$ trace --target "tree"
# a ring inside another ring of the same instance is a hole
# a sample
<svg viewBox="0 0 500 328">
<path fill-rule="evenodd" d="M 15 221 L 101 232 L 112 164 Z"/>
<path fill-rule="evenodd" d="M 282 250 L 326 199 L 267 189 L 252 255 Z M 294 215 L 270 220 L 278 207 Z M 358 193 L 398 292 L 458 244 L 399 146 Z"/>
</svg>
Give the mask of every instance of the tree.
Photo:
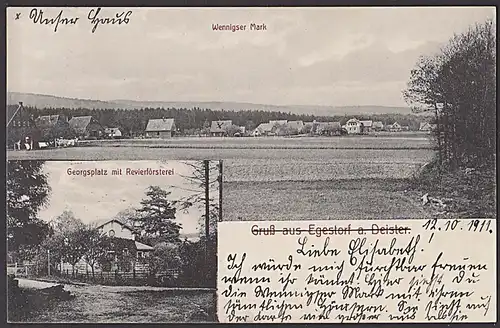
<svg viewBox="0 0 500 328">
<path fill-rule="evenodd" d="M 226 131 L 227 136 L 233 136 L 237 133 L 240 133 L 241 131 L 240 127 L 233 124 L 229 126 L 228 125 L 225 129 L 225 133 Z"/>
<path fill-rule="evenodd" d="M 127 208 L 117 213 L 114 217 L 114 219 L 116 219 L 121 222 L 126 224 L 131 227 L 135 227 L 136 223 L 140 220 L 140 217 L 144 215 L 144 214 L 138 211 L 137 209 L 133 208 Z"/>
<path fill-rule="evenodd" d="M 63 261 L 64 261 L 72 265 L 73 273 L 74 274 L 76 265 L 88 251 L 90 245 L 89 244 L 87 229 L 86 227 L 82 227 L 75 230 L 70 231 L 66 232 L 62 235 L 64 239 L 62 245 L 59 246 L 62 248 L 63 257 Z"/>
<path fill-rule="evenodd" d="M 464 33 L 453 36 L 437 55 L 422 57 L 412 71 L 407 89 L 403 93 L 406 101 L 416 112 L 433 111 L 437 128 L 433 135 L 436 142 L 439 166 L 452 171 L 462 167 L 473 166 L 492 165 L 495 159 L 496 149 L 496 25 L 490 20 L 481 24 L 477 24 Z"/>
<path fill-rule="evenodd" d="M 7 218 L 7 234 L 8 250 L 17 254 L 13 258 L 28 259 L 35 255 L 34 251 L 49 233 L 50 229 L 48 225 L 37 217 L 39 209 L 47 204 L 51 190 L 47 180 L 47 176 L 43 171 L 44 161 L 39 161 L 31 160 L 29 161 L 8 161 L 7 166 L 7 177 L 6 190 L 7 206 L 6 210 Z"/>
<path fill-rule="evenodd" d="M 179 251 L 179 243 L 174 244 L 162 242 L 155 245 L 153 251 L 147 259 L 148 266 L 151 274 L 155 274 L 158 272 L 164 272 L 169 269 L 177 269 L 182 266 L 182 262 Z"/>
<path fill-rule="evenodd" d="M 82 239 L 86 244 L 86 248 L 83 254 L 83 258 L 86 262 L 91 268 L 93 278 L 95 275 L 95 266 L 103 261 L 103 259 L 107 256 L 107 252 L 110 247 L 110 242 L 108 237 L 97 229 L 89 226 L 82 230 Z"/>
<path fill-rule="evenodd" d="M 184 278 L 190 281 L 206 285 L 206 282 L 215 284 L 215 280 L 217 264 L 217 223 L 221 213 L 219 193 L 222 181 L 221 170 L 221 162 L 209 161 L 192 161 L 184 163 L 192 168 L 192 173 L 187 176 L 182 176 L 193 186 L 189 188 L 180 188 L 187 191 L 188 195 L 176 201 L 181 210 L 186 211 L 194 207 L 199 209 L 204 213 L 200 218 L 200 230 L 203 231 L 198 242 L 183 241 L 180 251 L 180 256 L 182 260 Z"/>
<path fill-rule="evenodd" d="M 63 234 L 66 232 L 82 229 L 85 227 L 84 223 L 80 219 L 76 218 L 72 211 L 65 210 L 58 216 L 49 222 L 55 234 Z"/>
<path fill-rule="evenodd" d="M 153 244 L 161 241 L 170 242 L 178 242 L 179 240 L 181 225 L 175 222 L 176 216 L 176 208 L 174 208 L 172 202 L 168 200 L 168 196 L 172 193 L 164 190 L 157 186 L 149 186 L 146 192 L 146 198 L 141 201 L 142 207 L 137 211 L 141 214 L 137 219 L 137 225 L 141 230 L 141 238 L 148 241 Z"/>
</svg>

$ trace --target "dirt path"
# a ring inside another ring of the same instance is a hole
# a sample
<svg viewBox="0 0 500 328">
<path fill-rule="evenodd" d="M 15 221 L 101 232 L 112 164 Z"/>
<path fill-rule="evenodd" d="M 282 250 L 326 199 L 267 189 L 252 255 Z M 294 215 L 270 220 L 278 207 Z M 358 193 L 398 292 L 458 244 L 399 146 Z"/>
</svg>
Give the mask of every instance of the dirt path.
<svg viewBox="0 0 500 328">
<path fill-rule="evenodd" d="M 67 284 L 64 288 L 76 297 L 72 300 L 58 302 L 32 314 L 27 322 L 76 322 L 93 323 L 176 322 L 211 322 L 215 320 L 215 292 L 195 290 L 164 289 L 152 287 L 118 286 L 104 286 L 90 285 L 80 286 Z"/>
</svg>

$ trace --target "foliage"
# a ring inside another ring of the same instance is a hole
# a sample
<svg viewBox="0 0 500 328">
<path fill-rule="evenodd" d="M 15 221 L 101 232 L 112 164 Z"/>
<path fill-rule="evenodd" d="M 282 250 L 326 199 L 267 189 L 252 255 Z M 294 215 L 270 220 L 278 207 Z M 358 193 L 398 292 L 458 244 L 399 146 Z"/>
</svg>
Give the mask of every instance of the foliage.
<svg viewBox="0 0 500 328">
<path fill-rule="evenodd" d="M 101 263 L 106 256 L 109 249 L 110 243 L 109 238 L 105 235 L 95 228 L 88 227 L 82 230 L 83 235 L 82 240 L 86 242 L 86 248 L 83 254 L 83 259 L 88 263 L 91 268 L 93 277 L 95 274 L 95 265 Z"/>
<path fill-rule="evenodd" d="M 240 133 L 241 131 L 240 127 L 236 125 L 233 124 L 225 128 L 225 132 L 227 133 L 227 136 L 233 136 L 237 133 Z"/>
<path fill-rule="evenodd" d="M 474 167 L 486 162 L 493 164 L 496 151 L 496 25 L 490 20 L 471 27 L 464 33 L 453 36 L 439 54 L 432 56 L 422 57 L 411 74 L 407 89 L 403 93 L 406 100 L 415 111 L 430 111 L 434 113 L 434 121 L 437 125 L 434 135 L 438 152 L 439 166 L 453 171 L 462 167 Z"/>
<path fill-rule="evenodd" d="M 148 266 L 151 273 L 163 272 L 169 269 L 179 269 L 182 265 L 182 261 L 180 257 L 180 251 L 179 244 L 161 242 L 155 245 L 153 251 L 147 259 Z"/>
<path fill-rule="evenodd" d="M 297 128 L 285 125 L 286 126 L 279 127 L 278 126 L 276 130 L 278 135 L 282 136 L 297 135 L 299 134 L 299 130 Z"/>
<path fill-rule="evenodd" d="M 53 219 L 49 223 L 55 233 L 63 234 L 63 233 L 80 229 L 84 228 L 84 223 L 80 219 L 76 218 L 72 211 L 65 210 L 62 214 Z"/>
<path fill-rule="evenodd" d="M 216 284 L 217 264 L 217 250 L 215 238 L 207 239 L 203 237 L 195 242 L 185 241 L 180 247 L 180 256 L 182 260 L 181 273 L 181 280 L 183 285 L 192 286 L 214 288 Z"/>
<path fill-rule="evenodd" d="M 146 197 L 141 202 L 142 207 L 137 210 L 141 214 L 137 218 L 136 224 L 141 231 L 141 240 L 153 245 L 161 241 L 168 242 L 178 242 L 180 233 L 181 225 L 175 221 L 176 217 L 176 209 L 168 198 L 171 193 L 157 186 L 150 186 L 146 192 Z"/>
<path fill-rule="evenodd" d="M 51 190 L 47 180 L 47 176 L 43 171 L 43 161 L 29 160 L 31 161 L 9 161 L 7 164 L 6 200 L 7 204 L 6 212 L 7 216 L 7 234 L 8 250 L 17 253 L 18 257 L 26 259 L 33 255 L 32 250 L 38 246 L 50 232 L 49 226 L 37 217 L 38 210 L 47 204 L 49 195 Z"/>
</svg>

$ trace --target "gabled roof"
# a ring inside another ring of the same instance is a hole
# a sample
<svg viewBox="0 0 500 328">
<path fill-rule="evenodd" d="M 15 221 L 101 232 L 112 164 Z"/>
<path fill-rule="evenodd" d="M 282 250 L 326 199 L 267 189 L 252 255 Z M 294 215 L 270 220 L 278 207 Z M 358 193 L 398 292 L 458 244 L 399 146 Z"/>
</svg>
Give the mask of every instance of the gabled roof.
<svg viewBox="0 0 500 328">
<path fill-rule="evenodd" d="M 361 122 L 356 118 L 353 118 L 349 119 L 346 123 L 346 124 L 350 122 Z"/>
<path fill-rule="evenodd" d="M 286 120 L 271 120 L 270 119 L 269 124 L 271 124 L 271 126 L 278 125 L 283 125 L 287 124 L 288 121 Z"/>
<path fill-rule="evenodd" d="M 160 119 L 150 119 L 146 127 L 146 132 L 167 131 L 171 131 L 175 128 L 174 119 L 172 118 L 162 118 Z"/>
<path fill-rule="evenodd" d="M 330 128 L 341 130 L 341 126 L 340 122 L 316 122 L 317 126 L 317 131 L 319 131 Z"/>
<path fill-rule="evenodd" d="M 69 120 L 69 124 L 72 129 L 76 132 L 79 133 L 83 133 L 85 132 L 87 127 L 90 123 L 94 121 L 94 122 L 99 123 L 91 116 L 79 116 L 77 117 L 73 117 Z"/>
<path fill-rule="evenodd" d="M 94 227 L 98 229 L 109 223 L 114 222 L 115 222 L 133 232 L 134 232 L 134 230 L 133 228 L 117 219 L 106 219 L 102 220 L 94 221 L 92 224 L 96 226 Z"/>
<path fill-rule="evenodd" d="M 139 242 L 137 241 L 135 241 L 135 245 L 137 250 L 140 251 L 149 251 L 153 250 L 153 247 L 147 245 Z"/>
<path fill-rule="evenodd" d="M 304 126 L 304 122 L 302 121 L 288 121 L 286 124 L 287 127 L 290 128 L 296 129 L 300 131 Z"/>
<path fill-rule="evenodd" d="M 221 120 L 217 121 L 212 121 L 211 124 L 210 132 L 213 133 L 226 132 L 228 127 L 229 128 L 232 124 L 232 121 L 230 120 Z"/>
<path fill-rule="evenodd" d="M 360 123 L 363 124 L 364 127 L 372 127 L 373 121 L 371 120 L 361 120 Z"/>
<path fill-rule="evenodd" d="M 41 129 L 47 128 L 51 128 L 58 124 L 59 119 L 64 120 L 64 116 L 60 115 L 45 115 L 43 116 L 39 116 L 39 117 L 35 119 L 35 123 L 38 128 L 43 128 Z"/>
<path fill-rule="evenodd" d="M 273 125 L 269 123 L 262 123 L 255 129 L 259 130 L 262 133 L 267 132 L 271 132 L 273 127 Z"/>
</svg>

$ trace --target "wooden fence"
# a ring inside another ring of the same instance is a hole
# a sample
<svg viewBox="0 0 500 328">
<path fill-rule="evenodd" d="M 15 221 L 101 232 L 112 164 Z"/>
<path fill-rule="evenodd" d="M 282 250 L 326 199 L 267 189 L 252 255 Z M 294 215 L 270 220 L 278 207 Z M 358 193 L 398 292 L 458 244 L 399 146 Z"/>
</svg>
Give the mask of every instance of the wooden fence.
<svg viewBox="0 0 500 328">
<path fill-rule="evenodd" d="M 180 271 L 173 269 L 154 274 L 152 274 L 145 270 L 134 270 L 130 272 L 125 272 L 116 270 L 111 272 L 100 271 L 94 273 L 87 271 L 82 272 L 77 270 L 74 272 L 71 270 L 65 270 L 61 272 L 55 272 L 53 273 L 63 279 L 77 280 L 82 282 L 106 285 L 127 285 L 131 286 L 146 285 L 169 286 L 176 286 L 179 282 Z"/>
</svg>

